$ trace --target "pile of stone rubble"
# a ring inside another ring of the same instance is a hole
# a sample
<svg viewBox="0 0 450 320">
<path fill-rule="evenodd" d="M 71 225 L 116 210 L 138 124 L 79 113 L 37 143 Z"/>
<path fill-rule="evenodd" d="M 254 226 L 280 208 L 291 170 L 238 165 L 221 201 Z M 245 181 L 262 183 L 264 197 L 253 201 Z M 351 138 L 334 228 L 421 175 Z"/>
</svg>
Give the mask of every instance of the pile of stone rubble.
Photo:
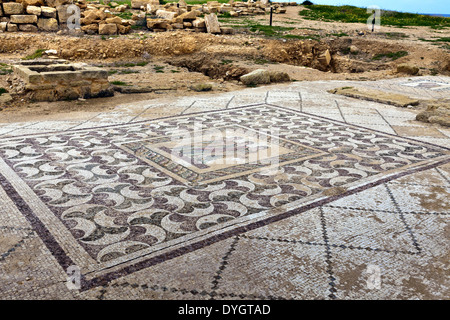
<svg viewBox="0 0 450 320">
<path fill-rule="evenodd" d="M 49 32 L 55 32 L 70 29 L 68 23 L 76 24 L 75 17 L 80 18 L 81 26 L 75 30 L 79 33 L 84 31 L 87 33 L 99 33 L 101 29 L 100 25 L 108 25 L 105 30 L 105 34 L 120 33 L 127 33 L 130 29 L 131 23 L 130 22 L 115 15 L 113 10 L 110 6 L 102 4 L 98 2 L 89 2 L 84 0 L 0 0 L 0 32 L 36 32 L 40 31 Z M 69 7 L 75 4 L 79 9 L 80 15 L 76 16 L 76 11 Z M 115 28 L 110 27 L 113 23 Z M 72 17 L 72 21 L 67 21 Z"/>
<path fill-rule="evenodd" d="M 59 31 L 59 25 L 66 23 L 67 16 L 66 11 L 69 0 L 24 0 L 20 1 L 0 0 L 0 31 L 16 32 L 19 31 L 25 32 L 50 31 Z"/>
<path fill-rule="evenodd" d="M 203 32 L 229 34 L 233 33 L 233 29 L 229 27 L 221 27 L 216 14 L 225 14 L 230 17 L 264 14 L 271 11 L 268 1 L 246 2 L 235 2 L 232 0 L 228 3 L 220 3 L 216 1 L 211 1 L 201 5 L 189 5 L 183 0 L 181 0 L 177 3 L 168 3 L 164 5 L 160 5 L 158 0 L 133 0 L 131 4 L 133 8 L 139 8 L 145 11 L 152 16 L 147 19 L 147 27 L 151 30 L 158 32 L 176 29 L 189 29 L 198 32 Z M 283 8 L 290 3 L 282 3 L 278 4 L 272 4 L 273 12 L 278 13 L 285 13 L 287 9 Z"/>
<path fill-rule="evenodd" d="M 216 1 L 212 1 L 199 5 L 190 5 L 183 1 L 161 4 L 159 0 L 131 0 L 131 7 L 127 4 L 112 2 L 108 0 L 98 1 L 76 0 L 0 0 L 0 32 L 54 32 L 70 29 L 75 21 L 73 18 L 75 13 L 71 5 L 76 5 L 80 10 L 80 25 L 71 30 L 76 33 L 111 35 L 128 33 L 134 25 L 143 27 L 147 26 L 152 31 L 166 31 L 176 29 L 188 29 L 198 32 L 225 33 L 232 33 L 233 29 L 221 27 L 216 15 L 224 14 L 230 17 L 234 17 L 263 14 L 270 11 L 272 6 L 273 13 L 279 14 L 285 13 L 287 5 L 298 5 L 294 2 L 290 3 L 270 3 L 266 0 L 251 2 L 240 2 L 232 0 L 228 3 L 220 3 Z"/>
</svg>

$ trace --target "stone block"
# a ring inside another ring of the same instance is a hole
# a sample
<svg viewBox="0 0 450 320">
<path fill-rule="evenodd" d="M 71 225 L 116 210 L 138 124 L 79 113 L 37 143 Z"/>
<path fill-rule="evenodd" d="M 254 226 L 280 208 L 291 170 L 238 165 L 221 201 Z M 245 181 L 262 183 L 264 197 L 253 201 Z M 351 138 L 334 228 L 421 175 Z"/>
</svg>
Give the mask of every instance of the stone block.
<svg viewBox="0 0 450 320">
<path fill-rule="evenodd" d="M 405 64 L 399 64 L 397 67 L 397 72 L 402 73 L 408 74 L 411 75 L 415 75 L 419 72 L 419 68 L 415 66 L 410 65 L 403 63 Z"/>
<path fill-rule="evenodd" d="M 192 22 L 193 27 L 198 28 L 206 28 L 205 20 L 201 18 L 198 18 Z"/>
<path fill-rule="evenodd" d="M 108 71 L 104 70 L 100 68 L 90 67 L 91 68 L 86 68 L 78 71 L 81 73 L 81 77 L 84 79 L 108 79 Z"/>
<path fill-rule="evenodd" d="M 216 34 L 220 34 L 221 32 L 220 25 L 217 17 L 215 14 L 211 13 L 211 14 L 205 16 L 205 22 L 208 34 L 209 33 Z"/>
<path fill-rule="evenodd" d="M 11 15 L 10 20 L 11 23 L 20 24 L 32 24 L 37 23 L 38 19 L 36 15 Z"/>
<path fill-rule="evenodd" d="M 41 13 L 42 17 L 48 18 L 52 18 L 56 19 L 57 17 L 57 10 L 55 8 L 44 6 L 42 6 L 41 9 Z"/>
<path fill-rule="evenodd" d="M 7 25 L 7 31 L 10 32 L 18 32 L 19 30 L 17 24 L 9 23 Z"/>
<path fill-rule="evenodd" d="M 31 24 L 20 24 L 19 26 L 18 24 L 19 30 L 19 31 L 26 32 L 38 32 L 38 29 L 35 25 Z"/>
<path fill-rule="evenodd" d="M 245 85 L 270 84 L 270 74 L 266 70 L 260 69 L 258 69 L 251 72 L 240 77 L 241 82 Z"/>
<path fill-rule="evenodd" d="M 13 66 L 13 71 L 27 83 L 30 84 L 38 84 L 43 81 L 42 80 L 41 74 L 37 72 L 29 69 L 28 67 L 20 65 L 17 65 Z"/>
<path fill-rule="evenodd" d="M 21 1 L 25 9 L 26 8 L 29 6 L 34 6 L 39 7 L 45 5 L 44 0 L 23 0 Z"/>
<path fill-rule="evenodd" d="M 168 11 L 164 10 L 157 10 L 156 12 L 156 16 L 159 18 L 171 20 L 176 17 L 177 13 L 175 12 Z"/>
<path fill-rule="evenodd" d="M 28 14 L 33 15 L 40 16 L 42 11 L 41 7 L 33 6 L 28 6 L 26 9 L 26 11 Z"/>
<path fill-rule="evenodd" d="M 157 29 L 162 29 L 166 30 L 167 29 L 169 24 L 167 20 L 161 19 L 148 19 L 147 22 L 147 27 L 154 30 Z"/>
<path fill-rule="evenodd" d="M 121 34 L 128 34 L 130 32 L 131 28 L 131 26 L 117 25 L 118 29 L 118 33 Z"/>
<path fill-rule="evenodd" d="M 177 23 L 181 23 L 187 20 L 190 21 L 195 20 L 200 13 L 199 11 L 194 10 L 192 11 L 183 13 L 173 19 Z"/>
<path fill-rule="evenodd" d="M 81 30 L 86 33 L 89 34 L 94 34 L 98 33 L 99 27 L 99 25 L 97 24 L 88 24 L 90 25 L 81 26 Z"/>
<path fill-rule="evenodd" d="M 44 18 L 40 18 L 37 25 L 40 30 L 49 32 L 54 31 L 58 31 L 59 27 L 58 22 L 55 18 L 50 18 L 46 19 Z"/>
<path fill-rule="evenodd" d="M 234 34 L 234 29 L 231 27 L 220 27 L 222 35 L 223 34 Z"/>
<path fill-rule="evenodd" d="M 7 3 L 3 3 L 3 8 L 5 16 L 6 15 L 19 15 L 23 13 L 24 11 L 24 9 L 21 3 L 9 2 Z"/>
<path fill-rule="evenodd" d="M 116 24 L 110 24 L 107 23 L 99 25 L 99 34 L 102 35 L 113 35 L 117 34 L 118 29 Z"/>
<path fill-rule="evenodd" d="M 46 3 L 48 7 L 52 7 L 55 8 L 62 5 L 66 5 L 71 3 L 74 1 L 72 0 L 45 0 Z"/>
<path fill-rule="evenodd" d="M 318 59 L 319 63 L 324 67 L 326 67 L 330 65 L 332 57 L 330 51 L 327 49 Z"/>
<path fill-rule="evenodd" d="M 116 16 L 117 17 L 108 18 L 104 21 L 108 24 L 114 24 L 121 25 L 122 23 L 122 19 L 120 17 Z"/>
<path fill-rule="evenodd" d="M 51 71 L 49 72 L 41 72 L 40 74 L 42 77 L 43 81 L 52 82 L 62 82 L 69 83 L 73 81 L 80 80 L 81 78 L 81 72 L 79 71 Z"/>
<path fill-rule="evenodd" d="M 146 0 L 132 0 L 131 3 L 131 8 L 134 9 L 140 9 L 142 7 L 147 7 L 147 5 L 151 5 L 155 2 L 154 1 Z M 158 4 L 159 6 L 159 2 L 158 0 Z"/>
</svg>

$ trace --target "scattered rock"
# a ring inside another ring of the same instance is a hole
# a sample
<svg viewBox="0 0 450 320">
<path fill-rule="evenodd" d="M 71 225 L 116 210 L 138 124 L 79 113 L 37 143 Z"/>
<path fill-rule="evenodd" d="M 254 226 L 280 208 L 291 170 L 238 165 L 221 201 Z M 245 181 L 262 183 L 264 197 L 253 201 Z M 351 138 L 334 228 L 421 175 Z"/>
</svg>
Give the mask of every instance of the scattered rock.
<svg viewBox="0 0 450 320">
<path fill-rule="evenodd" d="M 197 92 L 211 91 L 213 87 L 212 84 L 206 83 L 199 83 L 201 84 L 196 84 L 191 86 L 190 89 Z"/>
<path fill-rule="evenodd" d="M 0 107 L 4 107 L 8 105 L 13 99 L 10 93 L 4 93 L 0 95 Z"/>
<path fill-rule="evenodd" d="M 245 85 L 250 85 L 267 84 L 272 83 L 287 82 L 292 81 L 287 73 L 279 71 L 270 71 L 262 69 L 258 69 L 251 72 L 240 77 L 241 82 Z"/>
<path fill-rule="evenodd" d="M 263 69 L 258 69 L 251 72 L 240 77 L 240 81 L 245 85 L 269 84 L 270 82 L 270 76 L 269 72 Z"/>
<path fill-rule="evenodd" d="M 428 105 L 426 110 L 421 112 L 416 116 L 416 120 L 419 121 L 429 123 L 434 123 L 439 124 L 443 126 L 450 127 L 450 103 L 440 103 L 436 104 L 432 104 Z"/>
<path fill-rule="evenodd" d="M 120 86 L 114 85 L 113 88 L 114 91 L 119 92 L 123 94 L 130 94 L 149 93 L 154 92 L 154 90 L 152 87 L 132 86 Z"/>
<path fill-rule="evenodd" d="M 210 14 L 205 16 L 205 20 L 206 28 L 208 33 L 216 34 L 220 34 L 221 32 L 220 25 L 217 16 L 213 13 Z"/>
<path fill-rule="evenodd" d="M 353 45 L 352 45 L 348 48 L 350 49 L 350 53 L 355 54 L 359 53 L 360 51 L 360 50 L 357 46 Z"/>
<path fill-rule="evenodd" d="M 400 73 L 405 73 L 411 75 L 415 75 L 419 72 L 419 68 L 415 66 L 413 66 L 405 63 L 403 64 L 399 64 L 397 67 L 397 72 Z"/>
<path fill-rule="evenodd" d="M 330 51 L 327 49 L 322 55 L 318 57 L 318 61 L 322 66 L 326 68 L 327 67 L 330 65 L 332 57 Z"/>
<path fill-rule="evenodd" d="M 290 77 L 287 73 L 279 71 L 268 71 L 270 79 L 270 82 L 274 83 L 285 82 L 289 82 L 291 81 Z"/>
</svg>

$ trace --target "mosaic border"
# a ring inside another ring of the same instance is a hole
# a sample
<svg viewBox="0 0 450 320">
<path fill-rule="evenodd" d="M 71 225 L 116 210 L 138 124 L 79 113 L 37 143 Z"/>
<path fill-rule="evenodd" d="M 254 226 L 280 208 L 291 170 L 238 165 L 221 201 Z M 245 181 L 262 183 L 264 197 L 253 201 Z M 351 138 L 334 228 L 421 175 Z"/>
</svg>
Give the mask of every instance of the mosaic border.
<svg viewBox="0 0 450 320">
<path fill-rule="evenodd" d="M 279 213 L 258 221 L 254 221 L 242 226 L 237 227 L 189 244 L 180 244 L 181 247 L 172 250 L 168 249 L 169 252 L 163 253 L 150 258 L 140 257 L 142 260 L 124 267 L 120 265 L 111 268 L 117 269 L 91 279 L 87 279 L 86 274 L 82 276 L 82 283 L 81 292 L 99 286 L 104 285 L 110 281 L 149 267 L 172 259 L 208 246 L 212 244 L 270 224 L 302 213 L 306 211 L 329 203 L 347 196 L 352 195 L 398 178 L 418 172 L 438 167 L 438 166 L 450 163 L 450 158 L 441 160 L 427 161 L 427 163 L 417 164 L 413 167 L 401 172 L 382 177 L 375 177 L 375 181 L 365 183 L 361 185 L 351 188 L 341 194 L 313 200 L 311 203 L 306 204 L 294 209 Z M 15 188 L 0 171 L 0 185 L 19 210 L 30 223 L 39 236 L 60 265 L 65 270 L 74 263 L 44 224 L 33 212 L 31 208 Z M 438 146 L 428 143 L 381 132 L 361 126 L 349 124 L 344 122 L 334 120 L 300 111 L 269 104 L 257 104 L 260 105 L 268 105 L 277 108 L 283 109 L 300 113 L 334 122 L 341 123 L 351 127 L 356 127 L 405 140 L 410 140 L 421 144 L 438 147 L 445 150 L 449 150 L 449 148 Z M 124 124 L 105 126 L 101 128 L 123 126 L 146 122 L 146 123 L 161 119 L 162 118 Z M 61 132 L 67 133 L 73 131 L 92 130 L 93 128 L 63 131 Z M 33 136 L 44 135 L 42 133 L 23 135 L 26 136 Z M 251 106 L 246 106 L 235 108 L 238 109 L 257 106 L 256 104 Z M 181 116 L 171 116 L 166 118 L 175 118 Z M 12 139 L 20 136 L 8 137 Z M 192 114 L 182 116 L 192 116 Z M 129 259 L 128 261 L 124 263 L 130 263 Z"/>
</svg>

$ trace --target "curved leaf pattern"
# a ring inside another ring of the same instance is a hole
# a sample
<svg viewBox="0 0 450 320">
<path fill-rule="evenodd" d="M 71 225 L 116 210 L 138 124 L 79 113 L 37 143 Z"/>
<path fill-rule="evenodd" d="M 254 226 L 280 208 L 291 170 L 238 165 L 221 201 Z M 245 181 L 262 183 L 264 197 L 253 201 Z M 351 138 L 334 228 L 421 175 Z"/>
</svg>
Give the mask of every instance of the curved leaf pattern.
<svg viewBox="0 0 450 320">
<path fill-rule="evenodd" d="M 325 189 L 345 185 L 388 170 L 399 168 L 442 155 L 442 150 L 401 139 L 287 110 L 266 106 L 259 106 L 198 115 L 158 120 L 150 123 L 33 137 L 16 138 L 0 142 L 0 155 L 36 193 L 60 219 L 89 254 L 100 262 L 107 262 L 170 240 L 213 227 L 234 219 L 278 207 L 320 193 Z M 288 140 L 285 145 L 294 148 L 297 143 L 326 153 L 311 159 L 283 164 L 275 175 L 269 175 L 261 171 L 239 176 L 234 175 L 219 181 L 199 185 L 182 183 L 169 174 L 154 167 L 122 149 L 120 144 L 158 137 L 165 137 L 182 130 L 191 130 L 200 122 L 206 128 L 217 128 L 233 125 L 240 125 L 270 134 L 270 128 L 277 128 L 280 139 Z"/>
</svg>

